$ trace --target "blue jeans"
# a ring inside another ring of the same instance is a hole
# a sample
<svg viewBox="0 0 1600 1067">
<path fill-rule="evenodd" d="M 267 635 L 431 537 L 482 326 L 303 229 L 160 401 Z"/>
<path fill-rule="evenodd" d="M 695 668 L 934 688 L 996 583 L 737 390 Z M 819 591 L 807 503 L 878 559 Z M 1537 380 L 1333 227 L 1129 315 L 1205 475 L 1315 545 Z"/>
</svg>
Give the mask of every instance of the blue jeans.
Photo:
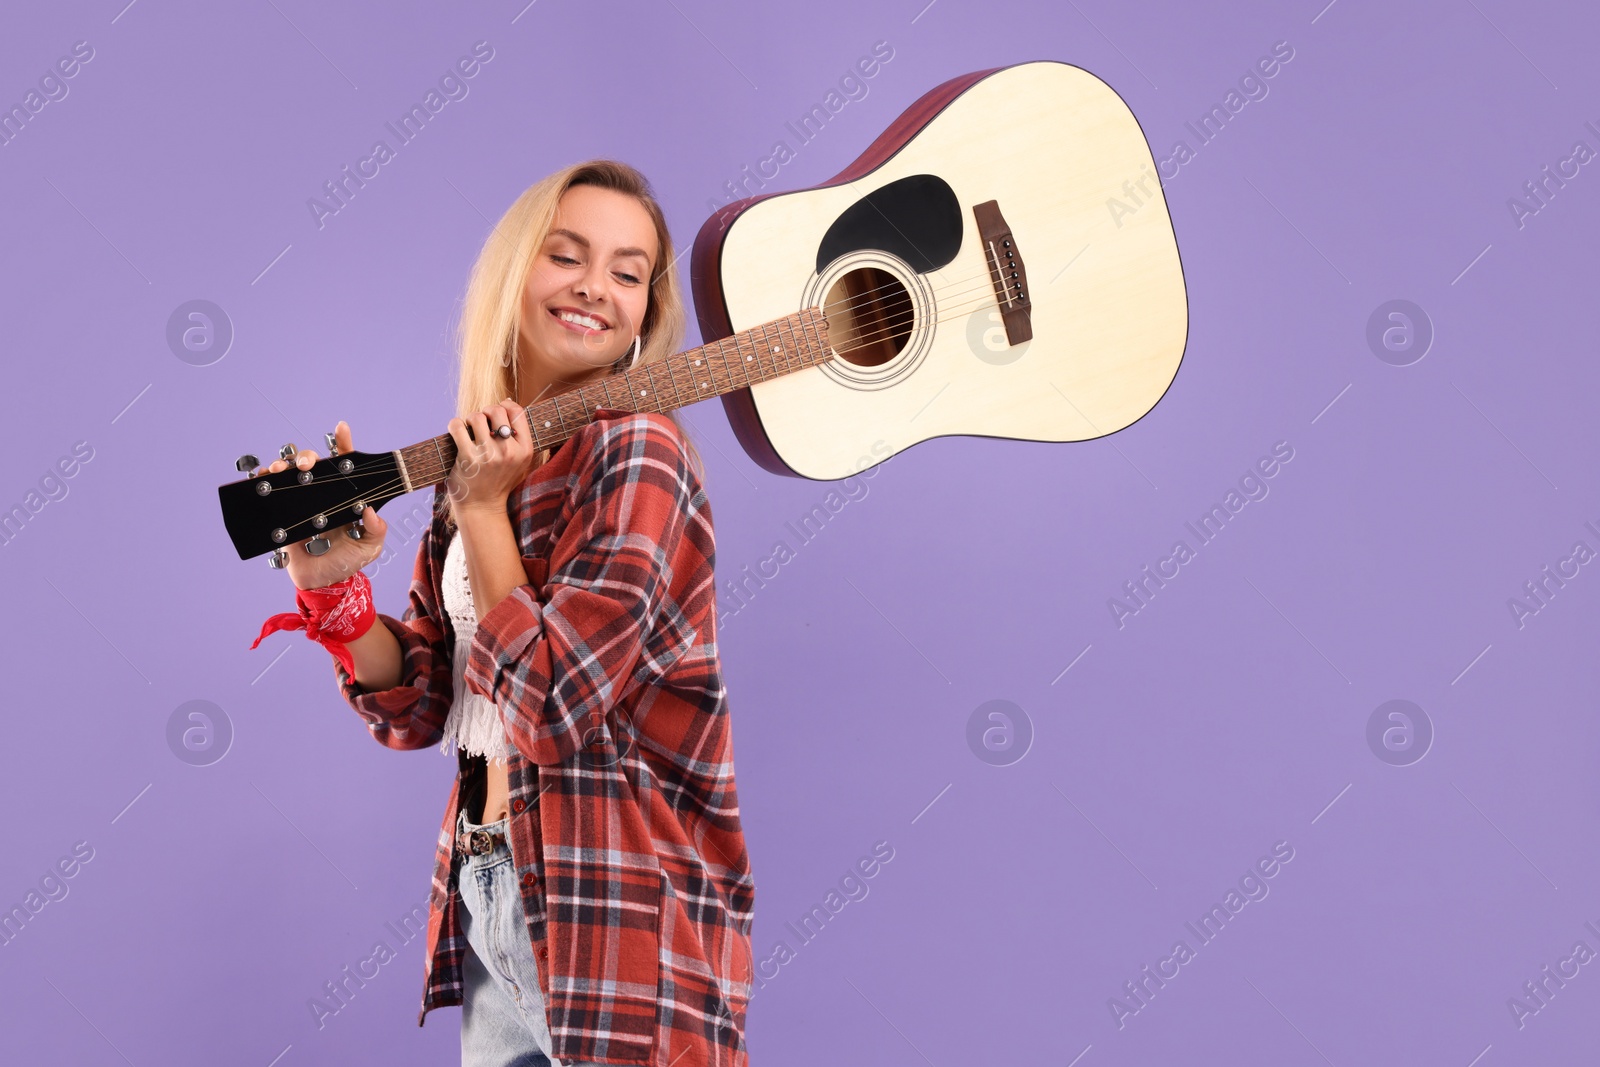
<svg viewBox="0 0 1600 1067">
<path fill-rule="evenodd" d="M 498 844 L 489 854 L 460 856 L 457 875 L 462 905 L 461 923 L 469 947 L 464 960 L 464 994 L 461 1035 L 463 1067 L 602 1067 L 596 1064 L 561 1063 L 550 1056 L 551 1041 L 537 962 L 534 956 L 510 851 L 505 844 Z M 473 824 L 462 810 L 458 818 L 458 832 L 480 828 L 507 832 L 507 819 L 490 824 Z"/>
</svg>

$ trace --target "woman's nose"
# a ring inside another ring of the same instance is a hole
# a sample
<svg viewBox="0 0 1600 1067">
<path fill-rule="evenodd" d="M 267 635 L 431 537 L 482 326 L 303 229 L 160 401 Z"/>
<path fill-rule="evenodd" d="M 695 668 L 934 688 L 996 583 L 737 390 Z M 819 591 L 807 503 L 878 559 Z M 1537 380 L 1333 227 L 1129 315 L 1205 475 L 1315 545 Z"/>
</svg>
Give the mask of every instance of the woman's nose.
<svg viewBox="0 0 1600 1067">
<path fill-rule="evenodd" d="M 587 299 L 596 300 L 601 299 L 606 293 L 604 272 L 590 271 L 577 281 L 574 289 Z"/>
</svg>

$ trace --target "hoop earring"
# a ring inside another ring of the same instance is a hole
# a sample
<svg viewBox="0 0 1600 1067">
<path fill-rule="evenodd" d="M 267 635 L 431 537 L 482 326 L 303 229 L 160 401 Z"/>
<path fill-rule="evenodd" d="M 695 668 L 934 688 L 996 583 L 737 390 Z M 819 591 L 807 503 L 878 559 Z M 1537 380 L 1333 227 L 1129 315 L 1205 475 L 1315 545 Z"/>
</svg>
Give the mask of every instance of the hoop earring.
<svg viewBox="0 0 1600 1067">
<path fill-rule="evenodd" d="M 632 354 L 628 366 L 630 370 L 636 365 L 640 356 L 642 348 L 642 335 L 636 334 L 632 349 Z"/>
</svg>

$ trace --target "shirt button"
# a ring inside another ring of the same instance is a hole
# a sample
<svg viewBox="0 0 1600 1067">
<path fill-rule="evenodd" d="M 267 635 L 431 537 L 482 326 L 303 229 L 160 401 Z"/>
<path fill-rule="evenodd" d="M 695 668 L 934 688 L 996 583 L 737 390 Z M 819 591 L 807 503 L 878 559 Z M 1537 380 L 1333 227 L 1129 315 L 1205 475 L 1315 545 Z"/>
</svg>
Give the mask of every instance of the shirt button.
<svg viewBox="0 0 1600 1067">
<path fill-rule="evenodd" d="M 545 948 L 541 948 L 539 955 L 542 960 L 546 960 L 548 957 L 548 951 L 547 947 Z"/>
<path fill-rule="evenodd" d="M 522 798 L 517 798 L 512 801 L 511 807 L 513 812 L 520 814 L 526 809 L 526 803 Z"/>
<path fill-rule="evenodd" d="M 532 890 L 536 885 L 536 877 L 531 871 L 524 874 L 522 881 L 522 888 Z"/>
</svg>

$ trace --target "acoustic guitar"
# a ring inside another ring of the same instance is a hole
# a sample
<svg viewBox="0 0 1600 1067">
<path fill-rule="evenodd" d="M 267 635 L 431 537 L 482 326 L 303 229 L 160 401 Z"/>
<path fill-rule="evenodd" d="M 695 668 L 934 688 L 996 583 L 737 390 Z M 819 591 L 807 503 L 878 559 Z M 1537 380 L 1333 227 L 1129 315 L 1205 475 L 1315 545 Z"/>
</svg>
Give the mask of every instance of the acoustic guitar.
<svg viewBox="0 0 1600 1067">
<path fill-rule="evenodd" d="M 811 189 L 754 196 L 726 205 L 705 222 L 693 245 L 690 279 L 704 344 L 526 407 L 536 449 L 557 446 L 588 422 L 596 407 L 660 412 L 720 396 L 743 449 L 767 471 L 819 480 L 842 479 L 924 440 L 952 434 L 1059 442 L 1095 439 L 1131 425 L 1157 404 L 1178 371 L 1187 337 L 1187 301 L 1176 241 L 1151 152 L 1136 119 L 1118 95 L 1097 77 L 1068 63 L 1039 61 L 964 74 L 920 97 L 842 173 Z M 225 524 L 241 560 L 269 552 L 281 567 L 283 544 L 308 537 L 311 552 L 328 546 L 320 531 L 355 521 L 366 508 L 445 481 L 456 456 L 452 437 L 444 434 L 392 452 L 332 454 L 304 472 L 295 468 L 218 487 Z M 244 455 L 236 465 L 246 473 L 260 462 Z"/>
</svg>

